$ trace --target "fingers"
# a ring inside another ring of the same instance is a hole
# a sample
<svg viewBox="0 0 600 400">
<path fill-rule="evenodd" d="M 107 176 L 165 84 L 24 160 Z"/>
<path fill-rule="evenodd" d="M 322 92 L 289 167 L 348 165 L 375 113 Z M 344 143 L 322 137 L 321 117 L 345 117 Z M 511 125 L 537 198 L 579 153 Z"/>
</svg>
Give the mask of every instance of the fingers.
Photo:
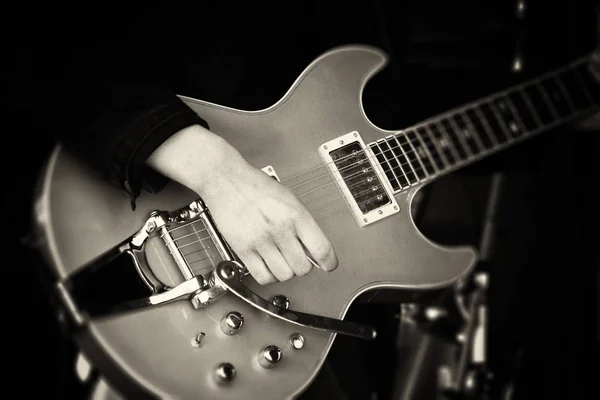
<svg viewBox="0 0 600 400">
<path fill-rule="evenodd" d="M 311 216 L 306 218 L 302 218 L 297 224 L 296 228 L 298 236 L 312 257 L 323 270 L 327 271 L 331 271 L 338 267 L 338 261 L 333 248 L 331 244 L 316 222 Z"/>
<path fill-rule="evenodd" d="M 294 275 L 294 271 L 290 267 L 277 247 L 271 242 L 263 242 L 257 250 L 272 274 L 280 281 L 285 281 L 291 279 Z"/>
<path fill-rule="evenodd" d="M 260 284 L 266 284 L 278 281 L 282 282 L 291 279 L 294 275 L 303 276 L 309 273 L 312 269 L 312 265 L 306 256 L 306 252 L 297 237 L 291 232 L 279 237 L 278 243 L 268 242 L 264 242 L 258 245 L 256 252 L 251 252 L 240 257 L 256 281 Z"/>
<path fill-rule="evenodd" d="M 309 273 L 313 266 L 307 258 L 306 253 L 299 240 L 291 230 L 290 232 L 279 239 L 278 244 L 279 249 L 285 260 L 293 272 L 298 276 L 303 276 Z"/>
<path fill-rule="evenodd" d="M 264 285 L 269 283 L 273 283 L 277 281 L 276 279 L 266 266 L 264 261 L 256 252 L 252 251 L 248 251 L 238 254 L 238 255 L 252 276 L 259 284 Z"/>
</svg>

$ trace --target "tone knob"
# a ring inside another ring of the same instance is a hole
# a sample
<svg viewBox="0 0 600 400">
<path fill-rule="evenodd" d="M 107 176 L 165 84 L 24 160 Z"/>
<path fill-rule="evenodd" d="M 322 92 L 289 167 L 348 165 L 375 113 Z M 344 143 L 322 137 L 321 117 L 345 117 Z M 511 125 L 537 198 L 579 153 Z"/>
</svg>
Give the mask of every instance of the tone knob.
<svg viewBox="0 0 600 400">
<path fill-rule="evenodd" d="M 215 381 L 220 384 L 225 384 L 233 381 L 236 375 L 236 370 L 234 366 L 230 363 L 221 363 L 215 367 L 214 374 Z"/>
<path fill-rule="evenodd" d="M 282 355 L 281 350 L 276 346 L 271 346 L 266 347 L 260 352 L 258 357 L 258 361 L 261 366 L 265 368 L 271 368 L 281 361 Z"/>
<path fill-rule="evenodd" d="M 271 302 L 272 304 L 284 309 L 289 309 L 290 305 L 290 301 L 289 300 L 286 296 L 279 294 L 272 297 Z"/>
<path fill-rule="evenodd" d="M 305 343 L 305 339 L 302 334 L 298 333 L 292 333 L 289 338 L 289 342 L 292 348 L 299 350 L 303 348 Z"/>
<path fill-rule="evenodd" d="M 242 328 L 244 320 L 243 316 L 239 312 L 233 311 L 226 314 L 222 319 L 220 323 L 220 326 L 223 332 L 228 335 L 234 335 Z"/>
</svg>

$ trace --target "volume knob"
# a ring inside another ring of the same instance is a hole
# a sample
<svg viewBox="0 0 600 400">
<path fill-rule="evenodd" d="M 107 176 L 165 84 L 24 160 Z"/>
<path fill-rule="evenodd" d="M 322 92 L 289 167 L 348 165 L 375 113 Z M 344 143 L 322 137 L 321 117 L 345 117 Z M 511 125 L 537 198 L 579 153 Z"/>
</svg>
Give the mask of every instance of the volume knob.
<svg viewBox="0 0 600 400">
<path fill-rule="evenodd" d="M 282 353 L 280 349 L 276 346 L 271 345 L 264 348 L 259 354 L 258 361 L 261 366 L 265 368 L 271 368 L 281 361 Z"/>
<path fill-rule="evenodd" d="M 244 320 L 243 316 L 239 312 L 233 311 L 226 314 L 222 319 L 220 323 L 220 326 L 223 332 L 228 335 L 235 335 L 243 326 Z"/>
<path fill-rule="evenodd" d="M 234 380 L 236 375 L 236 369 L 232 364 L 228 363 L 222 363 L 217 365 L 214 371 L 214 378 L 218 384 L 225 384 L 230 382 Z"/>
</svg>

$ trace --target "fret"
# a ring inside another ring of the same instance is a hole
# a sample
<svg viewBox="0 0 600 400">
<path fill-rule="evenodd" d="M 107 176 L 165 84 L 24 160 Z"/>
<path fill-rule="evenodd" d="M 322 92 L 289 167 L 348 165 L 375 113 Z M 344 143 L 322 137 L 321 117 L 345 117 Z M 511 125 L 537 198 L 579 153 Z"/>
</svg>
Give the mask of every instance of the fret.
<svg viewBox="0 0 600 400">
<path fill-rule="evenodd" d="M 425 129 L 422 127 L 418 127 L 415 131 L 419 138 L 423 146 L 432 162 L 432 165 L 435 167 L 436 171 L 440 171 L 444 169 L 445 165 L 436 146 L 432 141 L 432 139 Z"/>
<path fill-rule="evenodd" d="M 469 150 L 472 155 L 477 155 L 485 149 L 477 133 L 466 121 L 465 117 L 459 114 L 455 114 L 452 118 L 449 118 L 450 122 L 454 124 L 467 146 Z"/>
<path fill-rule="evenodd" d="M 513 107 L 518 114 L 526 132 L 532 132 L 542 126 L 542 124 L 531 105 L 528 105 L 523 96 L 521 91 L 512 91 L 506 94 L 507 102 L 511 103 Z"/>
<path fill-rule="evenodd" d="M 404 176 L 400 174 L 397 175 L 395 171 L 398 167 L 398 165 L 394 159 L 393 161 L 393 157 L 386 155 L 386 150 L 381 147 L 382 142 L 376 141 L 371 146 L 371 148 L 375 154 L 378 161 L 387 178 L 391 185 L 394 190 L 400 190 L 406 186 L 408 186 L 407 182 Z"/>
<path fill-rule="evenodd" d="M 577 62 L 543 77 L 495 94 L 477 102 L 467 104 L 453 112 L 428 121 L 418 126 L 377 141 L 372 148 L 394 189 L 399 190 L 408 187 L 465 161 L 469 161 L 489 151 L 494 151 L 498 148 L 555 124 L 597 105 L 600 98 L 600 84 L 590 70 Z"/>
<path fill-rule="evenodd" d="M 432 175 L 437 172 L 437 168 L 434 164 L 432 159 L 428 153 L 422 141 L 418 136 L 415 131 L 408 130 L 404 132 L 404 133 L 409 143 L 413 148 L 416 155 L 419 161 L 422 165 L 427 174 Z"/>
<path fill-rule="evenodd" d="M 571 114 L 575 113 L 577 110 L 569 92 L 563 81 L 561 79 L 560 74 L 556 74 L 555 79 L 556 82 L 560 90 L 560 91 L 563 95 L 569 108 Z"/>
<path fill-rule="evenodd" d="M 586 92 L 591 100 L 596 105 L 600 104 L 600 83 L 597 82 L 590 71 L 590 67 L 586 63 L 578 66 L 574 69 L 576 74 L 582 83 L 583 86 L 586 90 Z"/>
<path fill-rule="evenodd" d="M 386 145 L 391 149 L 388 153 L 392 153 L 399 165 L 405 178 L 407 179 L 409 186 L 419 181 L 418 180 L 415 175 L 410 165 L 398 143 L 393 135 L 386 138 Z"/>
<path fill-rule="evenodd" d="M 496 145 L 491 139 L 485 124 L 482 122 L 481 117 L 477 114 L 475 109 L 469 109 L 464 112 L 465 120 L 472 128 L 478 135 L 483 145 L 484 151 L 492 148 Z"/>
<path fill-rule="evenodd" d="M 562 119 L 564 119 L 572 115 L 574 111 L 570 105 L 569 102 L 561 88 L 555 76 L 550 76 L 538 82 L 538 87 L 542 92 L 547 100 L 551 102 L 551 105 L 554 109 L 557 115 Z"/>
<path fill-rule="evenodd" d="M 456 151 L 458 161 L 466 160 L 469 156 L 469 150 L 466 144 L 465 144 L 459 131 L 456 131 L 452 125 L 449 119 L 445 118 L 438 122 L 441 127 L 444 134 L 449 138 L 453 145 Z"/>
<path fill-rule="evenodd" d="M 492 100 L 494 106 L 497 111 L 497 115 L 501 120 L 512 138 L 520 137 L 522 135 L 526 133 L 526 129 L 520 119 L 519 115 L 506 96 L 500 95 Z"/>
<path fill-rule="evenodd" d="M 427 177 L 427 173 L 425 172 L 424 168 L 418 159 L 416 152 L 411 146 L 404 134 L 400 133 L 393 136 L 401 151 L 417 182 Z"/>
<path fill-rule="evenodd" d="M 449 143 L 443 137 L 443 136 L 437 127 L 433 124 L 428 124 L 423 127 L 428 133 L 432 143 L 436 147 L 445 167 L 449 167 L 454 164 L 454 159 L 452 154 L 449 148 Z"/>
<path fill-rule="evenodd" d="M 558 75 L 559 80 L 564 84 L 564 88 L 568 91 L 569 97 L 571 98 L 574 109 L 578 111 L 582 111 L 588 109 L 593 105 L 591 96 L 587 93 L 585 88 L 580 80 L 577 76 L 577 71 L 573 68 L 569 68 L 560 72 Z"/>
<path fill-rule="evenodd" d="M 499 145 L 505 143 L 508 138 L 503 128 L 488 103 L 481 103 L 477 108 L 485 125 L 487 125 L 488 131 L 490 134 L 491 138 L 495 145 Z"/>
<path fill-rule="evenodd" d="M 513 137 L 510 132 L 510 128 L 505 124 L 505 122 L 501 116 L 499 111 L 495 105 L 493 99 L 483 104 L 479 107 L 483 109 L 489 108 L 488 114 L 491 110 L 491 119 L 495 120 L 501 132 L 497 135 L 499 144 L 504 144 Z"/>
<path fill-rule="evenodd" d="M 532 85 L 530 84 L 523 88 L 522 89 L 522 93 L 525 99 L 532 107 L 535 111 L 541 121 L 542 125 L 548 125 L 554 123 L 557 119 L 554 112 L 547 103 L 536 85 Z"/>
</svg>

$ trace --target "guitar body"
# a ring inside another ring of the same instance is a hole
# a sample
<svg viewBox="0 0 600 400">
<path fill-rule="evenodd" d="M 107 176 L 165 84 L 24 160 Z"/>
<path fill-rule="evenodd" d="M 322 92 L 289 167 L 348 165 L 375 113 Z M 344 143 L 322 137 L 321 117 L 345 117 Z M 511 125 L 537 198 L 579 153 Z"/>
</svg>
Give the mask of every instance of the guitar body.
<svg viewBox="0 0 600 400">
<path fill-rule="evenodd" d="M 294 325 L 266 315 L 231 294 L 227 294 L 205 309 L 195 310 L 187 300 L 91 321 L 86 326 L 86 341 L 83 350 L 117 390 L 122 390 L 110 369 L 116 369 L 129 383 L 158 398 L 263 399 L 283 399 L 297 397 L 316 376 L 335 338 L 335 334 Z M 301 312 L 343 319 L 353 300 L 360 294 L 375 288 L 394 288 L 402 290 L 418 290 L 451 285 L 470 271 L 477 258 L 472 248 L 446 248 L 431 242 L 418 231 L 411 217 L 411 201 L 419 186 L 396 195 L 399 212 L 370 225 L 359 227 L 336 184 L 332 184 L 300 197 L 332 243 L 339 258 L 339 267 L 330 274 L 315 268 L 310 274 L 284 282 L 261 286 L 252 281 L 250 287 L 264 299 L 282 293 L 290 299 L 290 308 Z M 377 128 L 366 118 L 361 101 L 362 90 L 369 78 L 386 65 L 386 56 L 377 49 L 364 46 L 348 46 L 329 51 L 314 61 L 301 75 L 282 99 L 267 109 L 250 112 L 233 109 L 189 98 L 181 98 L 208 123 L 212 131 L 226 139 L 256 168 L 272 166 L 282 181 L 324 164 L 317 151 L 322 144 L 356 130 L 367 144 L 391 133 Z M 61 148 L 56 147 L 44 172 L 40 192 L 35 208 L 47 260 L 55 275 L 66 279 L 83 265 L 137 232 L 153 210 L 175 210 L 188 204 L 198 196 L 173 181 L 159 194 L 144 194 L 138 199 L 136 212 L 131 210 L 128 198 L 87 169 Z M 244 317 L 244 326 L 237 335 L 227 336 L 219 330 L 219 321 L 228 311 L 239 311 Z M 165 272 L 173 262 L 162 255 L 158 244 L 150 243 L 146 250 L 152 268 L 158 276 L 170 277 Z M 257 353 L 267 345 L 280 346 L 283 359 L 275 368 L 264 369 L 256 361 Z M 230 362 L 237 370 L 236 379 L 228 385 L 217 385 L 211 371 L 220 362 Z M 305 338 L 305 347 L 297 351 L 288 344 L 290 333 L 300 332 Z M 189 344 L 200 331 L 205 333 L 204 344 L 200 349 Z"/>
</svg>

